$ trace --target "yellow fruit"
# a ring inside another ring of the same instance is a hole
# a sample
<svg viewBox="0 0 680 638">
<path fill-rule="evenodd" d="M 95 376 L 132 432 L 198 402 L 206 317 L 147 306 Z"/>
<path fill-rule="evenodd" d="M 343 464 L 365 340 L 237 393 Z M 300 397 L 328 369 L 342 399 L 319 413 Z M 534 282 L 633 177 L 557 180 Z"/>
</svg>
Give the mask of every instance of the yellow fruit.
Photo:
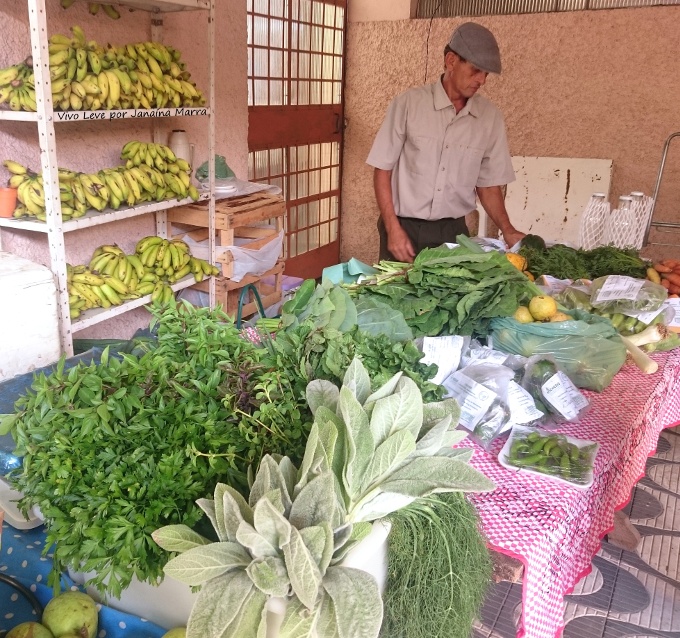
<svg viewBox="0 0 680 638">
<path fill-rule="evenodd" d="M 523 271 L 523 273 L 531 282 L 535 281 L 535 278 L 531 272 L 527 271 Z"/>
<path fill-rule="evenodd" d="M 538 321 L 549 321 L 558 311 L 557 304 L 552 297 L 545 295 L 537 295 L 531 299 L 529 306 L 529 310 L 534 319 Z"/>
<path fill-rule="evenodd" d="M 506 253 L 507 258 L 519 271 L 524 271 L 527 265 L 527 262 L 525 258 L 515 253 Z"/>
<path fill-rule="evenodd" d="M 516 320 L 520 323 L 530 323 L 535 321 L 529 309 L 525 306 L 520 306 L 514 314 L 513 316 L 515 320 Z"/>
<path fill-rule="evenodd" d="M 162 638 L 186 638 L 186 631 L 187 631 L 186 627 L 177 627 L 170 630 L 164 634 Z"/>
<path fill-rule="evenodd" d="M 574 319 L 570 316 L 562 312 L 558 312 L 550 318 L 550 322 L 556 322 L 569 321 Z"/>
</svg>

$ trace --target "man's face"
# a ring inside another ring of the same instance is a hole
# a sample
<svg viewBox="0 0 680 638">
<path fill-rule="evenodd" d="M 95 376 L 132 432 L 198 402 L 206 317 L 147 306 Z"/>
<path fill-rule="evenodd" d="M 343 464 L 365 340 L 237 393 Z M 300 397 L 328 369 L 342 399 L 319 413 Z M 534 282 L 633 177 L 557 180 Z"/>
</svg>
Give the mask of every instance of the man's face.
<svg viewBox="0 0 680 638">
<path fill-rule="evenodd" d="M 445 81 L 447 81 L 453 90 L 463 98 L 470 99 L 485 83 L 489 73 L 479 69 L 453 52 L 449 52 L 446 56 L 445 61 Z"/>
</svg>

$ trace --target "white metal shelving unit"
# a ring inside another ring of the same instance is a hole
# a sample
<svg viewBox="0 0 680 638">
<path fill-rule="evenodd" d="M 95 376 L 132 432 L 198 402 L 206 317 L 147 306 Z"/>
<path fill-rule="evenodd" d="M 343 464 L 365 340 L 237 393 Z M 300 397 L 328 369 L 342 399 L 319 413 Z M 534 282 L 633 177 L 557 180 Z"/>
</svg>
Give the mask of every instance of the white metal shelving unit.
<svg viewBox="0 0 680 638">
<path fill-rule="evenodd" d="M 215 123 L 214 110 L 215 81 L 214 76 L 215 46 L 215 0 L 117 0 L 116 4 L 153 13 L 151 39 L 159 42 L 162 37 L 162 13 L 180 11 L 208 11 L 207 32 L 209 48 L 209 85 L 207 89 L 207 106 L 186 108 L 112 110 L 108 111 L 54 111 L 52 104 L 48 47 L 48 22 L 44 0 L 28 0 L 30 37 L 34 70 L 37 113 L 0 111 L 0 120 L 37 122 L 47 217 L 45 223 L 30 221 L 7 219 L 0 220 L 0 227 L 45 233 L 48 239 L 51 267 L 57 287 L 62 354 L 73 355 L 73 333 L 149 303 L 150 295 L 107 309 L 94 309 L 87 311 L 73 322 L 70 317 L 68 298 L 64 233 L 80 229 L 148 214 L 155 214 L 157 234 L 167 237 L 167 209 L 187 203 L 187 199 L 158 202 L 117 210 L 93 211 L 78 219 L 63 221 L 61 216 L 56 149 L 55 124 L 64 122 L 124 120 L 142 118 L 153 119 L 182 116 L 207 117 L 208 157 L 214 158 Z M 209 194 L 201 198 L 207 199 L 210 224 L 209 245 L 211 262 L 215 264 L 215 224 L 214 161 L 209 163 Z M 171 285 L 176 291 L 191 285 L 195 282 L 191 276 Z M 215 280 L 210 277 L 210 306 L 214 307 L 215 293 Z"/>
</svg>

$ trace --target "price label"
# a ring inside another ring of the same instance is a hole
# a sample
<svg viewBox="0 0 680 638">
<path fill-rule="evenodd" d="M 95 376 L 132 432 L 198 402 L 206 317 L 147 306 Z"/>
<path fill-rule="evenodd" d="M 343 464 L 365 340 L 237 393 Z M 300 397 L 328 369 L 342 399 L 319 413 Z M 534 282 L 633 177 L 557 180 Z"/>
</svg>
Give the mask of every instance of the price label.
<svg viewBox="0 0 680 638">
<path fill-rule="evenodd" d="M 610 275 L 597 293 L 596 298 L 592 301 L 595 303 L 621 299 L 626 300 L 635 300 L 644 284 L 644 280 L 638 280 L 630 277 L 617 275 Z"/>
<path fill-rule="evenodd" d="M 674 313 L 674 317 L 669 321 L 668 325 L 669 327 L 680 328 L 680 299 L 673 298 L 675 299 L 669 299 L 665 302 L 665 306 L 671 309 Z"/>
<path fill-rule="evenodd" d="M 472 431 L 489 409 L 496 395 L 495 393 L 478 383 L 461 372 L 456 372 L 448 377 L 443 384 L 448 392 L 448 396 L 452 396 L 457 399 L 461 409 L 460 424 L 467 429 Z"/>
<path fill-rule="evenodd" d="M 433 337 L 426 337 L 423 339 L 422 348 L 424 355 L 421 361 L 426 364 L 436 364 L 438 367 L 438 372 L 431 381 L 436 384 L 441 384 L 449 375 L 457 370 L 460 363 L 463 348 L 465 341 L 462 336 L 450 335 L 451 336 Z"/>
<path fill-rule="evenodd" d="M 536 408 L 533 398 L 528 391 L 527 391 L 514 381 L 511 380 L 508 385 L 508 393 L 507 400 L 511 415 L 511 422 L 518 424 L 525 424 L 539 419 L 544 416 L 542 412 Z"/>
<path fill-rule="evenodd" d="M 541 388 L 543 395 L 553 408 L 559 412 L 562 416 L 568 420 L 572 420 L 576 419 L 580 411 L 588 405 L 588 401 L 585 397 L 572 382 L 567 375 L 559 371 L 543 384 Z"/>
</svg>

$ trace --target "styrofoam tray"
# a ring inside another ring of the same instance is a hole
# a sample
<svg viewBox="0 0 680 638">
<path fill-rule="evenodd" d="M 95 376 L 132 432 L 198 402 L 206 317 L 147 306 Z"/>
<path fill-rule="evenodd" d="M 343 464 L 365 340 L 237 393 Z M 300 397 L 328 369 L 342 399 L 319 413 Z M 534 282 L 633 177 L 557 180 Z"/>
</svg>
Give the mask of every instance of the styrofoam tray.
<svg viewBox="0 0 680 638">
<path fill-rule="evenodd" d="M 592 454 L 592 461 L 590 469 L 586 474 L 586 481 L 583 483 L 576 483 L 560 477 L 534 470 L 530 467 L 520 467 L 510 464 L 508 460 L 511 447 L 517 438 L 522 438 L 534 431 L 538 432 L 542 437 L 557 435 L 555 432 L 544 430 L 537 428 L 528 428 L 519 426 L 515 426 L 512 431 L 505 444 L 498 455 L 498 461 L 504 467 L 512 471 L 529 473 L 582 490 L 588 489 L 593 484 L 593 468 L 599 448 L 599 444 L 595 441 L 575 438 L 562 434 L 558 435 L 563 437 L 569 442 L 581 448 L 592 445 L 596 446 Z"/>
</svg>

